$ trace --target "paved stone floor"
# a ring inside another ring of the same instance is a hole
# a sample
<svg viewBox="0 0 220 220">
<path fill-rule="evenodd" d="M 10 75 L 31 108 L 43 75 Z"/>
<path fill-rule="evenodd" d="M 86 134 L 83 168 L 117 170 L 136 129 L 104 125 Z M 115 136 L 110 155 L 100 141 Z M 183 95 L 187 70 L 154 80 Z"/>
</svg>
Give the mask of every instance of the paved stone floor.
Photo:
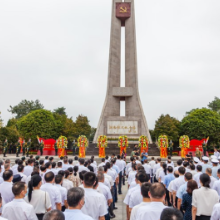
<svg viewBox="0 0 220 220">
<path fill-rule="evenodd" d="M 116 207 L 119 209 L 115 210 L 114 211 L 114 212 L 116 216 L 117 217 L 113 219 L 118 220 L 126 220 L 126 207 L 124 203 L 123 202 L 124 199 L 127 192 L 127 183 L 126 185 L 122 187 L 122 193 L 123 193 L 122 195 L 118 195 L 118 202 L 116 203 Z"/>
</svg>

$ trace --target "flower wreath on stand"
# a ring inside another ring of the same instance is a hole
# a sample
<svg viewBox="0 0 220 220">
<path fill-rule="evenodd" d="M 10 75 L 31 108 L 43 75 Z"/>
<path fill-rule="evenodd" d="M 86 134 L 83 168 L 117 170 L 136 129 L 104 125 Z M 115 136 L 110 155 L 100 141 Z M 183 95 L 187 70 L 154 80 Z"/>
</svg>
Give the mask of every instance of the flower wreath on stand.
<svg viewBox="0 0 220 220">
<path fill-rule="evenodd" d="M 107 146 L 108 142 L 107 141 L 107 137 L 105 135 L 101 135 L 98 137 L 98 141 L 97 146 L 99 149 L 99 156 L 100 158 L 104 158 L 105 156 L 105 149 Z"/>
<path fill-rule="evenodd" d="M 80 158 L 84 158 L 85 156 L 85 148 L 88 147 L 88 141 L 86 136 L 82 135 L 78 137 L 77 141 L 77 145 L 79 149 L 79 156 Z"/>
<path fill-rule="evenodd" d="M 167 156 L 168 139 L 166 135 L 160 135 L 158 139 L 158 145 L 160 149 L 161 158 L 166 158 Z"/>
<path fill-rule="evenodd" d="M 190 145 L 190 141 L 188 136 L 186 135 L 184 135 L 180 137 L 179 142 L 179 146 L 181 149 L 181 157 L 184 158 L 185 158 L 185 157 L 187 153 L 187 147 L 189 150 Z"/>
<path fill-rule="evenodd" d="M 60 136 L 57 141 L 57 148 L 62 150 L 60 151 L 59 156 L 60 157 L 66 156 L 65 155 L 65 150 L 67 147 L 68 141 L 66 137 L 64 136 Z"/>
<path fill-rule="evenodd" d="M 128 146 L 128 140 L 127 136 L 123 135 L 125 136 L 120 136 L 118 140 L 118 146 L 120 149 L 120 156 L 124 150 L 124 153 L 126 153 L 126 149 Z"/>
<path fill-rule="evenodd" d="M 147 137 L 143 135 L 139 137 L 139 146 L 140 148 L 144 148 L 144 149 L 148 148 L 149 141 Z"/>
</svg>

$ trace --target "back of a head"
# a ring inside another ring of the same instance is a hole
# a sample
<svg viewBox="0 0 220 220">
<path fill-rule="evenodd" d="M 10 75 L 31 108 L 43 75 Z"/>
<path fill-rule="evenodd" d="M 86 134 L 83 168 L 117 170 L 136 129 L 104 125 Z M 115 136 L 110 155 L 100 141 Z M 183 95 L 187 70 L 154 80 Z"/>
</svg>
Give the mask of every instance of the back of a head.
<svg viewBox="0 0 220 220">
<path fill-rule="evenodd" d="M 197 171 L 201 172 L 202 170 L 202 166 L 201 165 L 197 165 Z"/>
<path fill-rule="evenodd" d="M 181 166 L 182 162 L 183 161 L 179 159 L 178 161 L 177 159 L 177 165 L 180 166 Z"/>
<path fill-rule="evenodd" d="M 161 162 L 161 158 L 157 158 L 157 162 Z"/>
<path fill-rule="evenodd" d="M 183 167 L 179 167 L 178 170 L 179 174 L 184 175 L 185 173 L 185 168 Z"/>
<path fill-rule="evenodd" d="M 28 159 L 28 165 L 31 165 L 33 163 L 33 159 Z"/>
<path fill-rule="evenodd" d="M 46 170 L 46 166 L 44 165 L 43 164 L 40 168 L 40 170 L 44 172 Z"/>
<path fill-rule="evenodd" d="M 183 165 L 185 168 L 187 167 L 189 163 L 185 161 L 184 160 Z"/>
<path fill-rule="evenodd" d="M 83 164 L 84 166 L 85 160 L 81 158 L 79 161 L 79 162 L 82 166 Z"/>
<path fill-rule="evenodd" d="M 151 183 L 150 189 L 150 193 L 152 198 L 157 199 L 162 199 L 166 193 L 166 191 L 165 186 L 161 183 L 153 183 L 152 185 Z"/>
<path fill-rule="evenodd" d="M 55 168 L 56 166 L 56 162 L 52 162 L 52 168 Z"/>
<path fill-rule="evenodd" d="M 97 177 L 99 182 L 105 181 L 104 180 L 104 176 L 103 172 L 98 172 Z"/>
<path fill-rule="evenodd" d="M 58 174 L 63 176 L 64 178 L 65 174 L 64 170 L 60 170 L 59 169 Z"/>
<path fill-rule="evenodd" d="M 24 166 L 23 165 L 19 165 L 17 169 L 19 171 L 17 172 L 22 172 L 24 170 Z"/>
<path fill-rule="evenodd" d="M 204 187 L 210 188 L 210 185 L 209 185 L 211 181 L 211 180 L 208 174 L 204 173 L 200 175 L 200 180 L 202 184 L 203 188 Z"/>
<path fill-rule="evenodd" d="M 58 162 L 57 165 L 58 167 L 62 167 L 62 162 Z"/>
<path fill-rule="evenodd" d="M 117 159 L 121 159 L 121 156 L 119 155 L 117 155 Z"/>
<path fill-rule="evenodd" d="M 65 178 L 69 178 L 68 177 L 70 174 L 69 170 L 65 170 Z"/>
<path fill-rule="evenodd" d="M 6 170 L 8 171 L 4 171 L 3 176 L 4 181 L 8 181 L 13 175 L 13 172 L 10 170 Z"/>
<path fill-rule="evenodd" d="M 212 169 L 211 168 L 207 168 L 206 171 L 206 172 L 208 175 L 212 175 Z M 218 170 L 219 171 L 220 171 L 220 169 Z M 218 172 L 218 173 L 219 173 L 220 172 Z"/>
<path fill-rule="evenodd" d="M 162 211 L 161 215 L 160 220 L 183 220 L 183 215 L 180 210 L 173 208 L 172 208 L 168 207 L 170 208 L 166 208 Z"/>
<path fill-rule="evenodd" d="M 67 162 L 68 164 L 68 159 L 66 157 L 63 162 L 66 164 Z"/>
<path fill-rule="evenodd" d="M 74 160 L 70 159 L 68 160 L 69 164 L 72 164 L 74 162 L 72 161 Z"/>
<path fill-rule="evenodd" d="M 58 210 L 52 210 L 48 212 L 44 215 L 43 220 L 65 220 L 65 216 L 64 216 L 63 212 L 62 212 Z"/>
<path fill-rule="evenodd" d="M 188 172 L 186 173 L 184 174 L 186 175 L 184 175 L 187 181 L 191 180 L 193 176 L 192 177 L 192 173 Z"/>
<path fill-rule="evenodd" d="M 138 172 L 136 175 L 137 180 L 141 182 L 142 183 L 150 181 L 149 180 L 149 176 L 145 173 L 147 172 Z"/>
<path fill-rule="evenodd" d="M 96 175 L 92 172 L 86 172 L 88 173 L 84 174 L 84 182 L 85 186 L 92 187 L 94 184 L 96 180 Z"/>
<path fill-rule="evenodd" d="M 150 198 L 148 193 L 151 185 L 151 183 L 146 182 L 142 184 L 141 187 L 141 193 L 144 198 Z"/>
<path fill-rule="evenodd" d="M 55 182 L 56 184 L 60 184 L 62 182 L 63 178 L 63 176 L 59 174 L 55 176 Z"/>
<path fill-rule="evenodd" d="M 25 191 L 25 182 L 18 182 L 14 183 L 12 187 L 12 191 L 14 195 L 15 196 L 19 196 L 24 189 Z"/>
<path fill-rule="evenodd" d="M 50 171 L 51 172 L 46 173 L 44 177 L 46 182 L 48 183 L 52 181 L 53 181 L 54 177 L 54 173 Z"/>
<path fill-rule="evenodd" d="M 188 194 L 192 195 L 192 193 L 195 189 L 199 189 L 198 188 L 197 182 L 193 180 L 189 180 L 187 183 L 187 190 L 186 190 Z"/>
<path fill-rule="evenodd" d="M 81 181 L 84 181 L 84 175 L 88 172 L 84 170 L 80 172 L 79 175 Z"/>
<path fill-rule="evenodd" d="M 168 166 L 168 168 L 167 169 L 169 173 L 172 173 L 173 171 L 173 167 L 172 166 Z"/>
<path fill-rule="evenodd" d="M 194 164 L 190 164 L 190 168 L 191 170 L 195 170 L 195 165 Z"/>
<path fill-rule="evenodd" d="M 47 169 L 51 166 L 51 162 L 47 162 L 45 165 Z"/>
<path fill-rule="evenodd" d="M 78 160 L 78 156 L 75 156 L 74 159 L 76 162 Z"/>
<path fill-rule="evenodd" d="M 84 197 L 85 193 L 84 194 L 84 189 L 80 187 L 76 187 L 69 189 L 67 195 L 67 202 L 69 206 L 69 207 L 73 208 L 77 207 L 79 203 Z"/>
<path fill-rule="evenodd" d="M 103 158 L 102 157 L 101 162 L 105 162 L 105 158 Z"/>
<path fill-rule="evenodd" d="M 40 165 L 43 165 L 44 164 L 44 160 L 41 159 L 39 162 Z"/>
</svg>

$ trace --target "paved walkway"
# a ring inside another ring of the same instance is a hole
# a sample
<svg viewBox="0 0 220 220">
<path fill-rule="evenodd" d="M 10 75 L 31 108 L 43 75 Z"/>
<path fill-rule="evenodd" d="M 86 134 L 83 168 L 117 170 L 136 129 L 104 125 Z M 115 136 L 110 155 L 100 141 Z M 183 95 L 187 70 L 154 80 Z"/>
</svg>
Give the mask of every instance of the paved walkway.
<svg viewBox="0 0 220 220">
<path fill-rule="evenodd" d="M 124 203 L 123 202 L 124 199 L 128 189 L 127 187 L 127 183 L 126 185 L 122 187 L 122 193 L 124 194 L 118 195 L 118 202 L 116 203 L 116 207 L 119 209 L 115 210 L 114 211 L 114 212 L 116 216 L 117 217 L 113 219 L 118 220 L 126 220 L 126 207 Z"/>
</svg>

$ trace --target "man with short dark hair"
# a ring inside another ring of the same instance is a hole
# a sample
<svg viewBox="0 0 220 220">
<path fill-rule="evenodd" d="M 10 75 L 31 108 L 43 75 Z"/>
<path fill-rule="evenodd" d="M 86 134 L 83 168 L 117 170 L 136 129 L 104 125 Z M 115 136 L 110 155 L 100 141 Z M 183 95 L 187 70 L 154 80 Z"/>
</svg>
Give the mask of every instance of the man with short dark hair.
<svg viewBox="0 0 220 220">
<path fill-rule="evenodd" d="M 33 171 L 33 169 L 34 161 L 32 159 L 28 159 L 28 166 L 25 166 L 24 168 L 24 172 L 23 172 L 27 177 L 30 176 Z"/>
<path fill-rule="evenodd" d="M 210 188 L 213 189 L 214 182 L 218 180 L 212 176 L 212 169 L 211 168 L 207 168 L 206 170 L 206 174 L 208 174 L 210 178 L 211 182 L 210 180 Z"/>
<path fill-rule="evenodd" d="M 3 176 L 3 178 L 4 182 L 0 184 L 0 192 L 3 199 L 5 203 L 5 204 L 12 201 L 14 199 L 14 195 L 12 191 L 12 187 L 13 173 L 11 170 L 7 170 L 9 171 L 4 171 Z"/>
<path fill-rule="evenodd" d="M 184 167 L 180 167 L 178 168 L 179 176 L 179 177 L 173 181 L 172 191 L 173 197 L 173 206 L 176 207 L 177 203 L 177 199 L 176 194 L 180 186 L 184 184 L 185 183 L 184 176 L 185 172 L 185 168 Z"/>
<path fill-rule="evenodd" d="M 52 207 L 52 209 L 56 209 L 61 210 L 61 196 L 60 192 L 57 188 L 57 187 L 53 185 L 54 183 L 55 178 L 54 173 L 50 171 L 51 172 L 46 173 L 44 176 L 45 181 L 46 183 L 42 185 L 40 189 L 49 193 L 51 201 Z"/>
<path fill-rule="evenodd" d="M 152 183 L 149 190 L 149 196 L 151 200 L 151 202 L 149 205 L 141 207 L 138 209 L 137 220 L 156 220 L 160 219 L 161 212 L 167 207 L 163 204 L 166 194 L 166 191 L 164 185 L 161 183 Z"/>
<path fill-rule="evenodd" d="M 177 204 L 177 209 L 179 209 L 180 211 L 183 195 L 183 194 L 187 193 L 187 183 L 190 179 L 191 181 L 193 177 L 191 173 L 190 172 L 186 172 L 184 177 L 185 183 L 179 187 L 179 188 L 176 195 L 178 199 Z"/>
<path fill-rule="evenodd" d="M 220 169 L 218 169 L 217 174 L 217 175 L 219 179 L 219 180 L 215 181 L 213 185 L 213 189 L 216 190 L 219 196 L 219 200 L 220 199 Z"/>
<path fill-rule="evenodd" d="M 69 167 L 71 167 L 68 162 L 68 159 L 67 158 L 63 160 L 62 169 L 62 170 L 66 171 Z"/>
<path fill-rule="evenodd" d="M 85 203 L 84 196 L 84 191 L 83 189 L 79 187 L 75 187 L 68 190 L 67 200 L 68 204 L 68 209 L 66 209 L 64 213 L 65 217 L 65 220 L 92 220 L 94 219 L 89 216 L 84 214 L 83 213 L 81 210 Z"/>
<path fill-rule="evenodd" d="M 22 177 L 21 181 L 24 182 L 26 182 L 27 178 L 27 176 L 23 173 L 24 171 L 24 166 L 23 165 L 19 165 L 17 169 L 18 172 L 16 173 L 18 174 Z"/>
<path fill-rule="evenodd" d="M 52 210 L 48 212 L 44 215 L 43 220 L 66 220 L 64 215 L 63 212 L 62 212 L 58 210 Z"/>
<path fill-rule="evenodd" d="M 14 196 L 14 197 L 13 201 L 10 202 L 3 206 L 2 215 L 4 217 L 9 220 L 38 220 L 38 219 L 35 213 L 33 206 L 25 202 L 24 198 L 27 192 L 27 187 L 24 182 L 16 182 L 15 184 L 14 182 L 12 189 Z"/>
<path fill-rule="evenodd" d="M 79 160 L 80 165 L 77 167 L 79 167 L 78 172 L 79 174 L 81 171 L 85 171 L 84 170 L 88 172 L 91 171 L 86 167 L 84 166 L 85 160 L 81 158 Z"/>
<path fill-rule="evenodd" d="M 200 176 L 202 173 L 202 166 L 201 165 L 197 165 L 196 170 L 197 168 L 197 173 L 194 175 L 193 180 L 195 180 L 197 183 L 199 189 L 201 187 L 200 180 Z"/>
<path fill-rule="evenodd" d="M 87 172 L 84 176 L 83 187 L 84 185 L 85 195 L 85 203 L 82 209 L 82 212 L 87 215 L 91 216 L 94 220 L 104 220 L 105 218 L 104 216 L 108 213 L 105 199 L 104 195 L 103 195 L 95 190 L 94 191 L 93 187 L 96 183 L 96 175 L 92 172 Z"/>
<path fill-rule="evenodd" d="M 149 195 L 149 191 L 151 184 L 152 183 L 143 183 L 141 186 L 141 194 L 143 197 L 143 201 L 139 204 L 133 207 L 131 212 L 130 219 L 131 220 L 139 220 L 135 217 L 137 217 L 137 213 L 139 208 L 145 206 L 149 205 L 151 201 Z"/>
<path fill-rule="evenodd" d="M 178 209 L 172 208 L 166 208 L 162 211 L 161 215 L 160 220 L 183 220 L 183 214 Z"/>
</svg>

